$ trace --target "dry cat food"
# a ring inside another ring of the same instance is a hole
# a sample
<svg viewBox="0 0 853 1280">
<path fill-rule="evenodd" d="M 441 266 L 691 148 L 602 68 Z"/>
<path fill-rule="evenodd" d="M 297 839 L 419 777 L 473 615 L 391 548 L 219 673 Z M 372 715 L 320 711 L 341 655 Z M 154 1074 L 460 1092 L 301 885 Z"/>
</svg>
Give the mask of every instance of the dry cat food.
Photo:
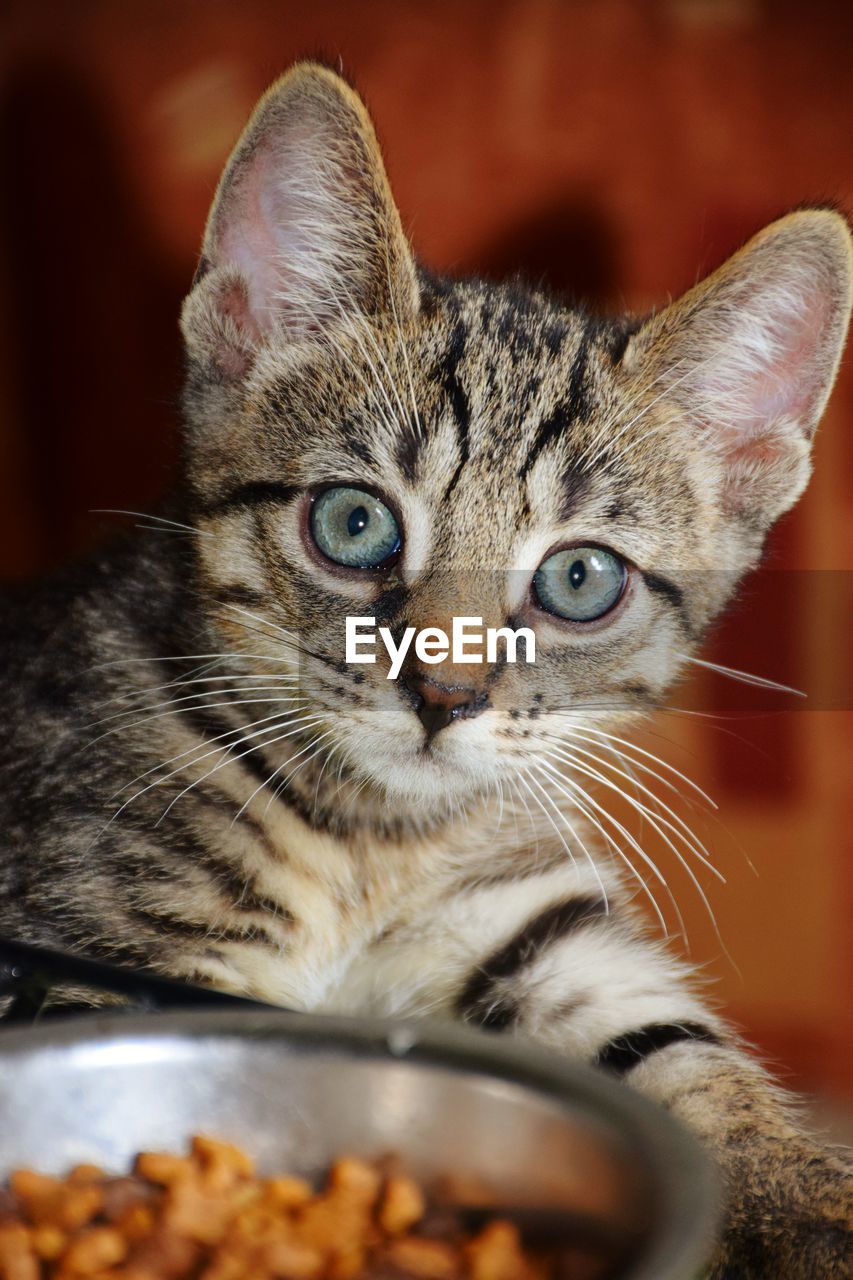
<svg viewBox="0 0 853 1280">
<path fill-rule="evenodd" d="M 392 1280 L 397 1277 L 424 1280 L 549 1280 L 555 1272 L 547 1259 L 524 1251 L 514 1224 L 496 1219 L 474 1235 L 451 1223 L 432 1223 L 423 1190 L 407 1175 L 353 1158 L 337 1159 L 319 1193 L 300 1177 L 259 1177 L 246 1153 L 227 1143 L 198 1136 L 185 1157 L 159 1153 L 140 1153 L 131 1176 L 111 1177 L 93 1165 L 77 1165 L 64 1180 L 21 1168 L 10 1177 L 7 1192 L 0 1191 L 0 1280 L 316 1280 Z"/>
</svg>

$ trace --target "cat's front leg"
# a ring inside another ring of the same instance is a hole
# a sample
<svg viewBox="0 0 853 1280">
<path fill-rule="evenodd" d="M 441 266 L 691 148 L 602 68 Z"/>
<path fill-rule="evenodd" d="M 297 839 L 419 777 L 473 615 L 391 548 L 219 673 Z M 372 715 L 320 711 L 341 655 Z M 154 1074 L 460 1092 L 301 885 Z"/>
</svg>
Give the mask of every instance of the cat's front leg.
<svg viewBox="0 0 853 1280">
<path fill-rule="evenodd" d="M 456 997 L 456 1010 L 465 1020 L 531 1037 L 548 1046 L 584 1056 L 669 1109 L 698 1136 L 717 1163 L 724 1189 L 724 1226 L 710 1275 L 720 1280 L 827 1280 L 850 1276 L 853 1265 L 853 1177 L 842 1152 L 821 1147 L 795 1120 L 792 1103 L 738 1044 L 735 1036 L 700 1002 L 689 987 L 688 972 L 661 949 L 635 933 L 627 922 L 605 916 L 592 899 L 559 902 L 536 913 L 468 973 Z"/>
<path fill-rule="evenodd" d="M 531 1038 L 551 1050 L 595 1063 L 669 1109 L 698 1136 L 719 1167 L 725 1195 L 724 1222 L 711 1273 L 715 1280 L 837 1280 L 851 1275 L 851 1175 L 842 1153 L 821 1147 L 797 1122 L 791 1102 L 691 988 L 689 969 L 642 933 L 618 905 L 606 908 L 593 880 L 583 886 L 568 868 L 455 892 L 431 904 L 429 911 L 388 932 L 350 1000 L 376 1013 L 450 1015 L 492 1031 Z"/>
</svg>

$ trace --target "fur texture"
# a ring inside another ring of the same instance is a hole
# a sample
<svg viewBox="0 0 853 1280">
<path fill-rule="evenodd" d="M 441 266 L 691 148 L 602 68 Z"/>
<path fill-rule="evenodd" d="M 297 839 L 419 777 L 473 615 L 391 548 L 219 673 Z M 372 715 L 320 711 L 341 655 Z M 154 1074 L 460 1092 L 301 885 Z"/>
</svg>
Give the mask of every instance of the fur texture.
<svg viewBox="0 0 853 1280">
<path fill-rule="evenodd" d="M 688 866 L 705 853 L 659 789 L 674 777 L 621 736 L 676 680 L 744 573 L 757 562 L 768 526 L 797 499 L 809 476 L 809 445 L 837 369 L 850 309 L 851 245 L 845 222 L 831 210 L 803 210 L 772 225 L 686 297 L 648 319 L 596 320 L 531 289 L 437 279 L 416 265 L 400 225 L 370 121 L 357 95 L 330 71 L 305 63 L 265 95 L 222 176 L 182 323 L 188 358 L 184 481 L 156 532 L 119 544 L 73 575 L 20 594 L 2 614 L 6 724 L 1 752 L 3 828 L 1 931 L 300 1008 L 456 1017 L 599 1063 L 672 1109 L 701 1136 L 718 1161 L 729 1195 L 714 1267 L 717 1277 L 842 1277 L 849 1257 L 849 1175 L 840 1154 L 819 1150 L 794 1120 L 789 1103 L 696 991 L 689 972 L 642 927 L 631 896 L 660 886 L 637 837 L 606 811 L 607 794 L 635 787 L 636 809 Z M 537 662 L 415 669 L 390 682 L 383 653 L 372 667 L 344 663 L 344 618 L 367 613 L 389 628 L 449 626 L 453 614 L 536 629 Z M 379 493 L 403 531 L 403 550 L 390 568 L 366 572 L 332 566 L 310 541 L 311 497 L 331 483 Z M 628 566 L 621 602 L 599 622 L 570 623 L 543 610 L 530 588 L 536 567 L 560 546 L 610 547 Z M 463 710 L 435 736 L 425 735 L 413 679 L 465 691 Z"/>
</svg>

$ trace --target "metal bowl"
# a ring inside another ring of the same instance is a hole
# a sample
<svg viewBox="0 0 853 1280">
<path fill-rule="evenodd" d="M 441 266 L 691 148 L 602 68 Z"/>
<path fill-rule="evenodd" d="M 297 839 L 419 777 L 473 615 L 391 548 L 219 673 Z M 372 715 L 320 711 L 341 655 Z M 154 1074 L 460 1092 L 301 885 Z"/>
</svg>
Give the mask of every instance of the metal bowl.
<svg viewBox="0 0 853 1280">
<path fill-rule="evenodd" d="M 475 1216 L 487 1209 L 515 1216 L 527 1238 L 566 1242 L 587 1269 L 575 1274 L 635 1280 L 687 1280 L 703 1259 L 713 1227 L 714 1197 L 710 1168 L 694 1142 L 666 1113 L 603 1074 L 494 1036 L 422 1024 L 245 1011 L 202 1011 L 143 1015 L 89 1015 L 0 1033 L 0 1179 L 21 1164 L 56 1173 L 85 1160 L 122 1172 L 139 1149 L 181 1150 L 192 1133 L 207 1132 L 236 1142 L 256 1158 L 261 1168 L 316 1176 L 341 1152 L 373 1157 L 395 1152 L 411 1172 L 431 1187 L 450 1175 L 459 1212 Z"/>
</svg>

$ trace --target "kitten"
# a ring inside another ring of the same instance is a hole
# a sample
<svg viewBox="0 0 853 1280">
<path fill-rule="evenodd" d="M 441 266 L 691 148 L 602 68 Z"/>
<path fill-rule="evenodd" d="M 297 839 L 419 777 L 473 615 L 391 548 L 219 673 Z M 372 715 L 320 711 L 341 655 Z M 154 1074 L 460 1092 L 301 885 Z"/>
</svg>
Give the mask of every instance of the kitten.
<svg viewBox="0 0 853 1280">
<path fill-rule="evenodd" d="M 60 580 L 22 593 L 2 612 L 3 670 L 1 932 L 304 1009 L 455 1017 L 597 1063 L 670 1108 L 706 1142 L 725 1178 L 728 1211 L 715 1262 L 715 1276 L 841 1277 L 849 1254 L 849 1182 L 840 1155 L 819 1149 L 795 1121 L 788 1101 L 692 988 L 690 971 L 643 931 L 624 866 L 641 853 L 631 834 L 608 819 L 594 786 L 635 764 L 641 784 L 655 783 L 648 760 L 613 736 L 660 701 L 760 550 L 769 525 L 797 500 L 809 477 L 809 446 L 838 366 L 850 308 L 851 240 L 843 219 L 825 208 L 800 211 L 769 226 L 706 281 L 648 320 L 599 321 L 528 289 L 437 279 L 415 264 L 393 203 L 371 123 L 358 97 L 328 69 L 298 65 L 264 96 L 222 176 L 182 321 L 188 359 L 184 480 L 161 525 L 174 536 L 135 535 Z M 459 615 L 536 632 L 536 662 L 430 663 L 412 651 L 395 681 L 383 647 L 372 665 L 344 662 L 345 618 L 370 616 L 398 642 L 406 626 L 451 628 Z M 673 815 L 647 793 L 648 820 L 687 858 L 701 853 Z"/>
</svg>

